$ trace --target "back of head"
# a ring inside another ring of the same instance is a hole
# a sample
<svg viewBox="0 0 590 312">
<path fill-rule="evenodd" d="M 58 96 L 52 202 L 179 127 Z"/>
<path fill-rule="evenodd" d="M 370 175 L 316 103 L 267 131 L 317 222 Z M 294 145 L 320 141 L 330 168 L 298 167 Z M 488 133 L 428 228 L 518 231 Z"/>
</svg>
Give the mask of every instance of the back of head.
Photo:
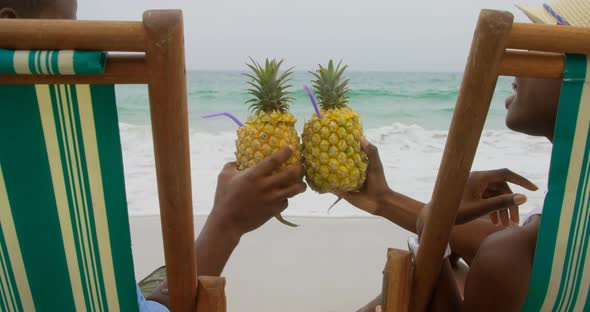
<svg viewBox="0 0 590 312">
<path fill-rule="evenodd" d="M 76 19 L 77 4 L 77 0 L 0 0 L 0 18 L 13 18 L 36 19 Z"/>
<path fill-rule="evenodd" d="M 561 91 L 561 80 L 524 77 L 516 77 L 513 84 L 513 95 L 506 100 L 507 115 L 506 124 L 509 128 L 515 131 L 535 136 L 544 136 L 553 141 L 555 126 Z M 590 27 L 590 0 L 555 0 L 534 6 L 516 5 L 533 23 L 551 25 L 562 25 L 558 27 Z"/>
<path fill-rule="evenodd" d="M 48 1 L 46 0 L 0 0 L 0 18 L 39 18 L 44 8 Z"/>
</svg>

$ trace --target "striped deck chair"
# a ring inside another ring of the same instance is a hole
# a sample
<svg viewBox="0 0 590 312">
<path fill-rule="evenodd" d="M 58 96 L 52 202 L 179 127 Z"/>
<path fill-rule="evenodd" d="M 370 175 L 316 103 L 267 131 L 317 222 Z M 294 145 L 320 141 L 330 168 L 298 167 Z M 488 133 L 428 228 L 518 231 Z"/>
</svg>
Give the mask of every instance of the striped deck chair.
<svg viewBox="0 0 590 312">
<path fill-rule="evenodd" d="M 2 267 L 0 274 L 0 311 L 83 311 L 87 310 L 134 311 L 138 309 L 134 283 L 134 273 L 123 174 L 123 170 L 114 85 L 0 85 L 0 260 Z M 106 54 L 102 52 L 56 51 L 22 51 L 0 50 L 0 69 L 2 74 L 99 74 L 103 72 Z"/>
<path fill-rule="evenodd" d="M 563 80 L 552 153 L 549 183 L 537 244 L 530 287 L 523 311 L 590 311 L 590 260 L 588 253 L 590 237 L 590 192 L 588 188 L 590 169 L 590 88 L 588 72 L 590 68 L 586 55 L 590 55 L 590 28 L 567 26 L 514 23 L 512 13 L 490 10 L 482 10 L 476 27 L 444 153 L 433 193 L 428 215 L 425 221 L 416 256 L 405 250 L 388 249 L 383 286 L 383 310 L 387 312 L 408 311 L 426 311 L 429 307 L 456 215 L 484 126 L 498 76 L 528 77 Z"/>
<path fill-rule="evenodd" d="M 193 212 L 191 186 L 183 21 L 181 10 L 145 11 L 142 22 L 128 22 L 0 19 L 0 311 L 138 311 L 138 306 L 127 210 L 114 84 L 148 84 L 151 118 L 168 290 L 171 311 L 225 312 L 224 278 L 198 276 L 195 258 Z"/>
<path fill-rule="evenodd" d="M 564 74 L 553 145 L 548 190 L 545 200 L 538 238 L 530 287 L 524 311 L 590 311 L 590 306 L 590 258 L 588 254 L 590 237 L 590 186 L 590 81 L 585 80 L 590 77 L 587 56 L 569 54 L 566 58 L 566 69 Z"/>
</svg>

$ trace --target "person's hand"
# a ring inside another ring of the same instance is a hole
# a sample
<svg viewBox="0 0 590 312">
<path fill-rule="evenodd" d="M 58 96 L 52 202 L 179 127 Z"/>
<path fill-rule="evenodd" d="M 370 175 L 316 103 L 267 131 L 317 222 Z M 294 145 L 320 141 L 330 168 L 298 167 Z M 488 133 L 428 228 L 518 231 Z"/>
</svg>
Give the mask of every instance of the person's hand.
<svg viewBox="0 0 590 312">
<path fill-rule="evenodd" d="M 371 144 L 364 138 L 361 141 L 361 146 L 367 155 L 369 163 L 367 170 L 367 177 L 364 186 L 360 191 L 352 192 L 341 192 L 335 193 L 335 195 L 344 199 L 356 207 L 372 214 L 377 215 L 380 207 L 383 207 L 385 198 L 391 191 L 391 190 L 387 184 L 382 163 L 379 156 L 377 147 Z"/>
<path fill-rule="evenodd" d="M 357 312 L 374 312 L 381 311 L 381 308 L 382 296 L 380 293 L 379 295 L 364 306 L 356 311 Z"/>
<path fill-rule="evenodd" d="M 289 158 L 294 150 L 290 147 L 285 147 L 260 163 L 256 166 L 244 171 L 238 171 L 235 163 L 227 163 L 218 177 L 218 182 L 213 209 L 209 218 L 227 231 L 233 231 L 238 237 L 261 226 L 274 216 L 280 214 L 288 205 L 288 199 L 305 191 L 307 186 L 303 181 L 304 170 L 302 165 L 295 165 L 273 175 L 274 171 L 281 167 Z"/>
<path fill-rule="evenodd" d="M 525 203 L 527 199 L 525 195 L 521 194 L 514 194 L 508 184 L 509 182 L 515 184 L 532 191 L 538 190 L 537 186 L 525 178 L 507 169 L 472 172 L 469 177 L 464 190 L 463 197 L 457 215 L 455 222 L 457 225 L 466 223 L 484 216 L 489 215 L 492 223 L 506 226 L 519 223 L 519 206 Z M 418 234 L 421 234 L 426 219 L 431 209 L 431 203 L 428 203 L 422 210 L 417 220 L 416 226 Z"/>
<path fill-rule="evenodd" d="M 456 224 L 462 224 L 489 214 L 491 221 L 495 224 L 499 224 L 506 226 L 519 223 L 519 206 L 525 203 L 527 199 L 525 195 L 513 193 L 508 183 L 513 183 L 531 191 L 535 191 L 539 188 L 530 181 L 523 177 L 507 169 L 499 169 L 497 170 L 473 172 L 470 175 L 464 191 L 462 201 L 457 215 Z"/>
</svg>

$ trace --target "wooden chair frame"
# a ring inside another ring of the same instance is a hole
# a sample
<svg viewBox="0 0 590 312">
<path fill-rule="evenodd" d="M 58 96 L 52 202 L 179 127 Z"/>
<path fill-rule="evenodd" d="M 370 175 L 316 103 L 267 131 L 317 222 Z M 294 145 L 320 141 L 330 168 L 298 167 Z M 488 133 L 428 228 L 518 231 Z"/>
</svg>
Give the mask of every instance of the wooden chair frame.
<svg viewBox="0 0 590 312">
<path fill-rule="evenodd" d="M 135 54 L 109 54 L 104 74 L 68 76 L 0 75 L 0 84 L 148 84 L 160 210 L 168 283 L 172 311 L 225 311 L 224 279 L 211 277 L 198 279 L 195 256 L 189 138 L 183 20 L 182 11 L 145 11 L 142 22 L 77 21 L 71 20 L 22 20 L 0 19 L 0 47 L 10 49 L 33 50 L 94 50 L 114 52 L 135 52 Z"/>
<path fill-rule="evenodd" d="M 384 311 L 426 311 L 442 266 L 443 256 L 456 216 L 457 212 L 483 129 L 497 80 L 499 75 L 555 79 L 562 79 L 565 63 L 562 53 L 590 54 L 590 28 L 513 23 L 513 15 L 508 12 L 482 10 L 477 24 L 442 159 L 431 200 L 431 210 L 424 224 L 420 245 L 416 258 L 411 262 L 412 255 L 406 250 L 389 250 L 384 291 L 383 295 L 386 299 Z"/>
<path fill-rule="evenodd" d="M 148 84 L 163 237 L 172 311 L 224 311 L 225 303 L 219 303 L 215 298 L 225 300 L 224 295 L 212 290 L 207 285 L 224 283 L 216 278 L 198 279 L 200 291 L 197 297 L 197 271 L 195 259 L 190 164 L 183 24 L 182 13 L 178 11 L 147 11 L 143 17 L 143 22 L 116 22 L 48 20 L 0 20 L 0 48 L 36 50 L 70 49 L 121 52 L 138 52 L 131 55 L 109 55 L 104 74 L 69 76 L 0 75 L 0 84 Z M 561 79 L 564 68 L 563 52 L 590 54 L 590 29 L 584 28 L 513 23 L 513 15 L 507 12 L 483 10 L 478 21 L 431 202 L 432 211 L 426 220 L 419 251 L 415 261 L 416 270 L 412 270 L 409 252 L 401 250 L 390 251 L 387 256 L 395 268 L 387 292 L 386 311 L 424 311 L 428 304 L 442 264 L 442 258 L 479 142 L 497 79 L 499 75 Z"/>
</svg>

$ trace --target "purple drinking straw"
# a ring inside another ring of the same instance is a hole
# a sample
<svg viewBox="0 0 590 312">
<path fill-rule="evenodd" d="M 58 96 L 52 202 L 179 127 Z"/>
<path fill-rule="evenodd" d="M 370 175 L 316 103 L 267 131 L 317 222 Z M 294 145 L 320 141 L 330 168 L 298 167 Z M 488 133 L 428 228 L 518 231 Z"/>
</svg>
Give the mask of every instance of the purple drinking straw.
<svg viewBox="0 0 590 312">
<path fill-rule="evenodd" d="M 314 95 L 313 94 L 309 87 L 305 84 L 303 86 L 309 96 L 312 103 L 314 107 L 318 119 L 321 119 L 321 115 L 320 110 Z"/>
<path fill-rule="evenodd" d="M 241 127 L 245 126 L 244 125 L 239 119 L 232 114 L 228 112 L 218 112 L 220 113 L 215 113 L 203 115 L 200 117 L 205 118 L 210 118 L 222 116 L 225 116 L 230 118 L 237 124 Z"/>
</svg>

